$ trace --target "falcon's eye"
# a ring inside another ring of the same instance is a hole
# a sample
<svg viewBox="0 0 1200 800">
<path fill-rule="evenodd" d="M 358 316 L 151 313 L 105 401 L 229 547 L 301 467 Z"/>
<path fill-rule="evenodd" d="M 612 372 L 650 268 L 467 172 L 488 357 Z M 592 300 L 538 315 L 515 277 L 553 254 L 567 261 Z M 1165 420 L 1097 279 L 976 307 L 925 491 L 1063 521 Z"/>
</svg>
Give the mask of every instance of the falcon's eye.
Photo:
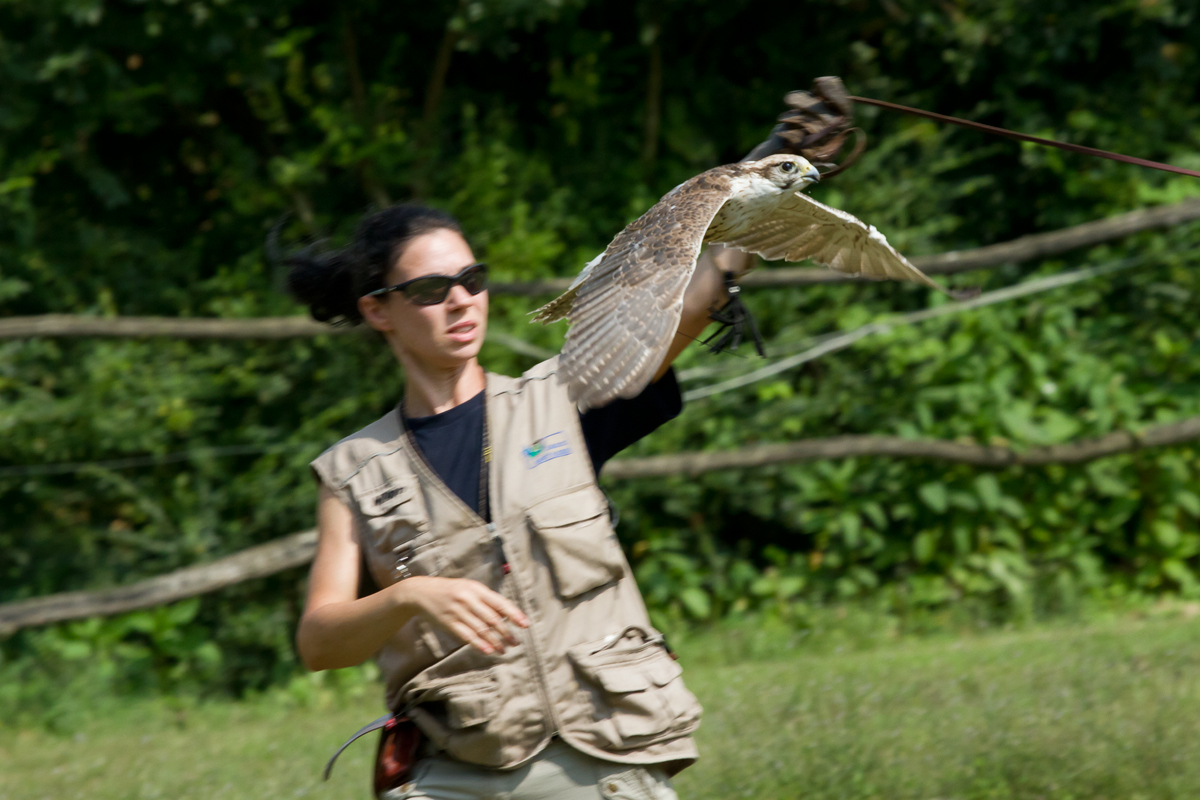
<svg viewBox="0 0 1200 800">
<path fill-rule="evenodd" d="M 791 172 L 795 171 L 797 167 L 795 162 L 783 162 L 780 166 L 781 170 L 785 172 Z"/>
</svg>

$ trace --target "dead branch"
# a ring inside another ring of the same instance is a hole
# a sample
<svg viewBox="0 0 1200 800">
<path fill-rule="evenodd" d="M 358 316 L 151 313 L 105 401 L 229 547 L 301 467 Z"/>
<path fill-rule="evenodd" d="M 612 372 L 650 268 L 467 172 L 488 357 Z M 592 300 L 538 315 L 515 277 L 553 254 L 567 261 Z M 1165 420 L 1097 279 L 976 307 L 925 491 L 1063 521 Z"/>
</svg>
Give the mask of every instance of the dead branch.
<svg viewBox="0 0 1200 800">
<path fill-rule="evenodd" d="M 278 339 L 346 332 L 352 329 L 319 324 L 305 317 L 243 318 L 94 317 L 55 314 L 0 319 L 0 339 L 46 336 L 82 336 L 128 338 L 160 336 L 180 338 L 249 339 Z M 913 259 L 913 263 L 929 274 L 948 274 L 1035 259 L 1149 230 L 1200 219 L 1200 197 L 1171 205 L 1135 211 L 1057 231 L 1031 235 L 1001 244 Z M 856 280 L 829 270 L 817 268 L 778 268 L 758 270 L 744 277 L 741 283 L 751 287 L 788 286 Z M 534 282 L 492 283 L 491 293 L 528 296 L 562 293 L 572 280 L 568 277 Z"/>
<path fill-rule="evenodd" d="M 20 628 L 94 616 L 106 616 L 173 602 L 309 563 L 315 554 L 317 535 L 315 529 L 294 534 L 244 550 L 213 562 L 192 566 L 127 586 L 104 590 L 68 592 L 20 601 L 0 604 L 0 635 L 10 634 Z"/>
<path fill-rule="evenodd" d="M 123 317 L 93 317 L 80 315 L 50 314 L 46 315 L 0 319 L 0 338 L 55 337 L 85 337 L 136 338 L 160 336 L 201 339 L 278 339 L 342 333 L 357 330 L 349 327 L 338 327 L 316 322 L 308 317 L 228 318 Z"/>
<path fill-rule="evenodd" d="M 617 459 L 607 464 L 605 476 L 614 479 L 626 479 L 684 474 L 693 475 L 714 470 L 754 467 L 811 460 L 871 456 L 933 459 L 993 468 L 1016 466 L 1041 466 L 1054 463 L 1073 464 L 1148 447 L 1160 447 L 1200 439 L 1200 417 L 1192 417 L 1178 422 L 1152 427 L 1140 433 L 1116 431 L 1097 438 L 1018 451 L 1008 447 L 987 446 L 940 440 L 911 439 L 893 436 L 851 435 L 756 446 L 732 451 L 682 453 L 633 459 Z"/>
</svg>

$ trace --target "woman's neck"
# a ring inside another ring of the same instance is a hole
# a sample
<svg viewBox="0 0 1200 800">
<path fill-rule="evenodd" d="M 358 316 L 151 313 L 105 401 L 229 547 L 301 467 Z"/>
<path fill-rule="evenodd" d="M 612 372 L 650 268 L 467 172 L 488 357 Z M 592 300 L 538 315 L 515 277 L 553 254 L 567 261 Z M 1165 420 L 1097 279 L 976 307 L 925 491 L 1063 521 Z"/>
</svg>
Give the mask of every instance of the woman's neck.
<svg viewBox="0 0 1200 800">
<path fill-rule="evenodd" d="M 405 358 L 406 383 L 404 405 L 406 414 L 411 417 L 423 417 L 445 412 L 469 400 L 485 388 L 485 371 L 473 357 L 469 362 L 450 368 L 437 369 L 415 363 Z"/>
</svg>

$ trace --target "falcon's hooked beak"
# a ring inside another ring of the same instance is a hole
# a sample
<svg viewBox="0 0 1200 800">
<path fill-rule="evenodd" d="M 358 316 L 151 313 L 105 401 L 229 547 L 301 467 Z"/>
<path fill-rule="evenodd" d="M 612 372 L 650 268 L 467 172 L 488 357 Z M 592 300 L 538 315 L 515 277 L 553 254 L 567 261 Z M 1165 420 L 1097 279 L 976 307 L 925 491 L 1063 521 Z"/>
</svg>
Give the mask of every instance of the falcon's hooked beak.
<svg viewBox="0 0 1200 800">
<path fill-rule="evenodd" d="M 799 191 L 815 183 L 819 182 L 821 178 L 821 174 L 814 165 L 809 164 L 806 170 L 798 174 L 793 174 L 793 176 L 787 185 L 787 191 Z"/>
</svg>

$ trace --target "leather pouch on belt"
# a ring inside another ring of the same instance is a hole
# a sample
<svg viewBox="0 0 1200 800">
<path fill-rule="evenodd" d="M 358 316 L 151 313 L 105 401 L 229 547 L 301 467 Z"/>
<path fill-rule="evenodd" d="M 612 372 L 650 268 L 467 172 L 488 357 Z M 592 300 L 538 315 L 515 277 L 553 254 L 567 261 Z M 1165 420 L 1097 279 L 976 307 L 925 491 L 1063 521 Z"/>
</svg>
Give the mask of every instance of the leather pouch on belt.
<svg viewBox="0 0 1200 800">
<path fill-rule="evenodd" d="M 378 744 L 373 775 L 373 789 L 375 798 L 381 800 L 386 793 L 401 786 L 409 781 L 422 739 L 422 733 L 412 721 L 406 717 L 394 717 L 390 724 L 384 727 Z"/>
<path fill-rule="evenodd" d="M 377 749 L 373 777 L 374 797 L 381 798 L 387 792 L 409 781 L 422 739 L 422 733 L 412 721 L 404 716 L 388 714 L 363 727 L 340 747 L 326 765 L 322 779 L 328 781 L 333 767 L 341 753 L 353 742 L 372 731 L 381 730 L 381 735 Z"/>
<path fill-rule="evenodd" d="M 585 490 L 568 493 L 538 503 L 528 510 L 529 522 L 539 536 L 551 566 L 559 595 L 562 599 L 569 599 L 619 579 L 624 575 L 625 560 L 609 521 L 607 504 L 600 492 L 589 487 Z"/>
</svg>

